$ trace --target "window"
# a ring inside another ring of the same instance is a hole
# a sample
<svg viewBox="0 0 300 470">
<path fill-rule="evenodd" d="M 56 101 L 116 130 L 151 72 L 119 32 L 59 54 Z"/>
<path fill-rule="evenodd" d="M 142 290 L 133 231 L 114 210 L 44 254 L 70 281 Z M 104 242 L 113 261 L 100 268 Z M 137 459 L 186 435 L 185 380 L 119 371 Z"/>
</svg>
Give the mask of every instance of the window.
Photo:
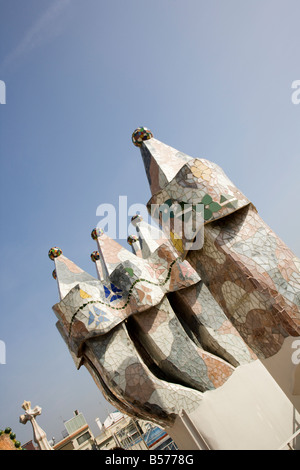
<svg viewBox="0 0 300 470">
<path fill-rule="evenodd" d="M 89 432 L 87 431 L 78 438 L 77 437 L 77 441 L 78 445 L 80 445 L 86 441 L 91 437 Z"/>
</svg>

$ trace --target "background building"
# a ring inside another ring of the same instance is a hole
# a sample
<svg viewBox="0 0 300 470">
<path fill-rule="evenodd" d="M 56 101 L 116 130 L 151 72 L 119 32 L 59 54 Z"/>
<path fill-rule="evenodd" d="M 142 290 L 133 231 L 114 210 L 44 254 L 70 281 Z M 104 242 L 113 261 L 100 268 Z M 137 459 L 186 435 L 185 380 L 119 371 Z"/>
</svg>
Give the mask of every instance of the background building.
<svg viewBox="0 0 300 470">
<path fill-rule="evenodd" d="M 54 450 L 95 450 L 95 439 L 92 432 L 89 427 L 82 413 L 80 413 L 76 410 L 74 413 L 74 417 L 64 423 L 66 429 L 65 436 L 61 441 L 53 445 Z"/>
<path fill-rule="evenodd" d="M 132 418 L 118 411 L 109 414 L 102 425 L 97 417 L 96 421 L 101 431 L 100 435 L 96 437 L 97 446 L 101 450 L 109 450 L 117 447 L 121 447 L 128 450 L 147 450 L 178 449 L 175 443 L 171 438 L 163 429 L 149 422 Z"/>
</svg>

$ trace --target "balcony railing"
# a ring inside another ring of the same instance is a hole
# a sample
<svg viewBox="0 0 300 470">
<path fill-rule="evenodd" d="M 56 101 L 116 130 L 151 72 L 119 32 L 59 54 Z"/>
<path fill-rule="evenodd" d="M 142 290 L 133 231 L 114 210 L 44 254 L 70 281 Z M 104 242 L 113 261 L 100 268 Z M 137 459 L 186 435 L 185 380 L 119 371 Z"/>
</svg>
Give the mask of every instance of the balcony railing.
<svg viewBox="0 0 300 470">
<path fill-rule="evenodd" d="M 290 437 L 278 450 L 295 450 L 295 440 L 300 434 L 300 428 L 291 436 Z"/>
</svg>

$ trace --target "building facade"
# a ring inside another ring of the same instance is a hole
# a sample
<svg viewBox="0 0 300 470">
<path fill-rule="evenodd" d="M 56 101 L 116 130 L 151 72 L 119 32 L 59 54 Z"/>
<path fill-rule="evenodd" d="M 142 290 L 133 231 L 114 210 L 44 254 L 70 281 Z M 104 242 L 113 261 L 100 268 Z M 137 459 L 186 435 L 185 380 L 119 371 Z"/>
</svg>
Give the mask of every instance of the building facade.
<svg viewBox="0 0 300 470">
<path fill-rule="evenodd" d="M 74 417 L 64 423 L 66 430 L 66 436 L 60 441 L 54 444 L 53 447 L 54 450 L 96 450 L 95 440 L 94 436 L 82 413 L 75 411 L 74 413 Z"/>
<path fill-rule="evenodd" d="M 152 423 L 137 419 L 134 419 L 119 412 L 117 411 L 109 414 L 104 423 L 99 426 L 101 431 L 100 435 L 96 437 L 96 442 L 99 450 L 111 450 L 115 448 L 122 448 L 126 450 L 147 450 L 178 449 L 175 443 L 171 438 L 163 429 L 158 426 L 153 425 Z"/>
</svg>

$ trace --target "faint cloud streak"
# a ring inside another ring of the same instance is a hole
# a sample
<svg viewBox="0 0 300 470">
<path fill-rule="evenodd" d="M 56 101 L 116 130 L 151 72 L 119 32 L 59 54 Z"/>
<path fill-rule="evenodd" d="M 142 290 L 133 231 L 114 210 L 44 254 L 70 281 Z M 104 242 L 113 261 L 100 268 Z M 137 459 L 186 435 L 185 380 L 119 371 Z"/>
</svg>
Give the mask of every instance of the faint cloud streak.
<svg viewBox="0 0 300 470">
<path fill-rule="evenodd" d="M 4 59 L 0 67 L 2 71 L 7 69 L 8 67 L 13 66 L 29 54 L 33 50 L 41 46 L 46 42 L 54 38 L 57 34 L 57 28 L 54 22 L 72 1 L 70 0 L 56 0 L 37 20 L 25 34 L 20 42 L 13 51 L 8 54 Z"/>
</svg>

